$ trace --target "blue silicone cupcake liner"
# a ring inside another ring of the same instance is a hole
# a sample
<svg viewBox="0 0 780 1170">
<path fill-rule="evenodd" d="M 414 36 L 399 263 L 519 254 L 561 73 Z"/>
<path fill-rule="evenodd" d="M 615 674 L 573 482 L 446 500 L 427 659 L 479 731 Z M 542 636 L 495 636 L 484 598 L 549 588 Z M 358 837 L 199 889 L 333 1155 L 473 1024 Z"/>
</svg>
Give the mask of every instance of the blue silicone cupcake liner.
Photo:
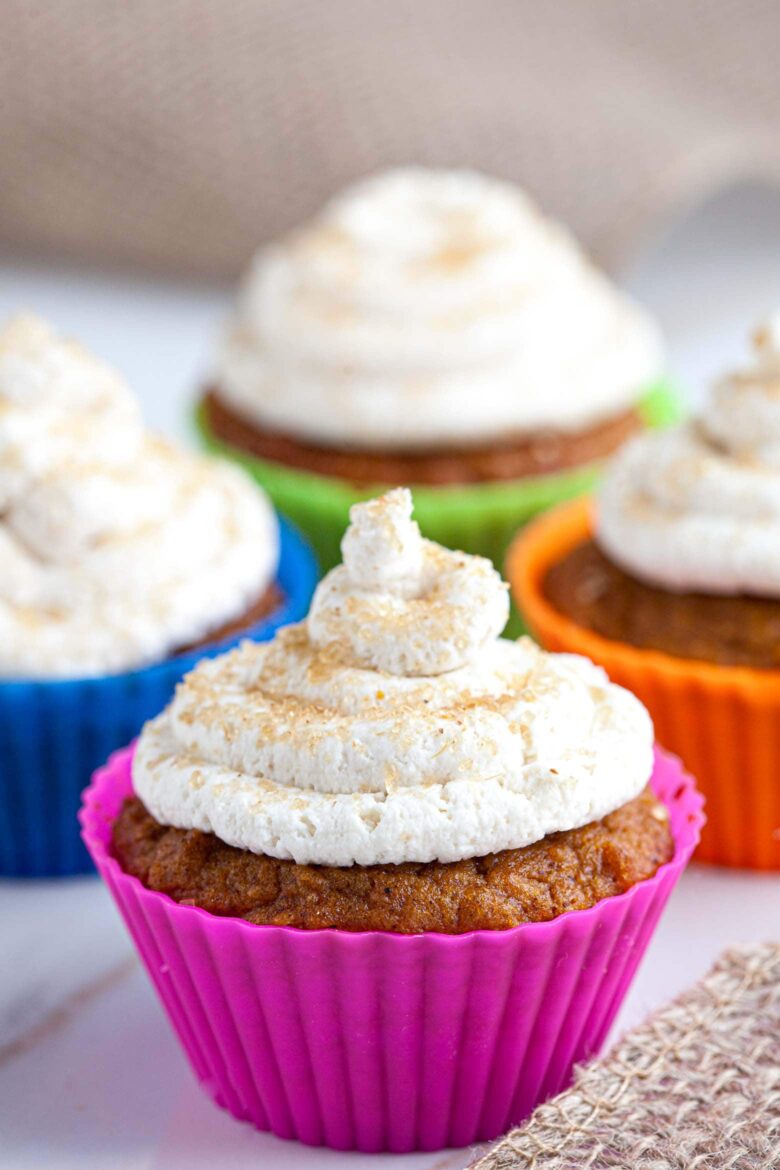
<svg viewBox="0 0 780 1170">
<path fill-rule="evenodd" d="M 92 772 L 114 751 L 136 736 L 145 721 L 158 713 L 169 700 L 177 682 L 201 657 L 217 655 L 245 638 L 268 641 L 280 627 L 305 617 L 318 576 L 317 564 L 309 546 L 293 526 L 280 517 L 280 559 L 276 579 L 284 598 L 271 615 L 236 636 L 168 659 L 148 667 L 116 675 L 61 681 L 0 681 L 0 877 L 53 877 L 88 872 L 94 868 L 80 839 L 77 819 L 81 790 L 88 784 Z"/>
</svg>

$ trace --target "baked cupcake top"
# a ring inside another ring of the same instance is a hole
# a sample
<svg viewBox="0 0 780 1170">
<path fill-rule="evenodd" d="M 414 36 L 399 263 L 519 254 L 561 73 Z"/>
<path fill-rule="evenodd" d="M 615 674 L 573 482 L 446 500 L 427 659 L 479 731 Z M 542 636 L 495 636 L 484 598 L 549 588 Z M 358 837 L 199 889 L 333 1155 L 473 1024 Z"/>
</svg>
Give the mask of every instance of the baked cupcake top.
<svg viewBox="0 0 780 1170">
<path fill-rule="evenodd" d="M 200 663 L 179 686 L 170 707 L 143 729 L 133 764 L 135 792 L 160 823 L 214 833 L 229 845 L 297 862 L 340 866 L 457 860 L 524 846 L 549 834 L 595 821 L 634 798 L 646 786 L 652 770 L 652 725 L 643 705 L 586 659 L 544 653 L 527 638 L 514 643 L 499 637 L 509 612 L 506 587 L 488 560 L 451 551 L 422 538 L 413 519 L 411 493 L 399 488 L 378 500 L 354 506 L 343 544 L 344 563 L 325 576 L 315 593 L 308 621 L 283 629 L 270 644 L 247 644 L 219 658 Z"/>
<path fill-rule="evenodd" d="M 575 432 L 631 407 L 661 369 L 661 345 L 652 320 L 589 263 L 573 239 L 561 226 L 544 218 L 519 187 L 476 173 L 409 168 L 384 172 L 350 187 L 295 233 L 258 253 L 249 271 L 235 318 L 223 343 L 217 374 L 218 394 L 249 421 L 325 445 L 373 449 L 428 448 L 551 429 Z"/>
<path fill-rule="evenodd" d="M 596 540 L 608 557 L 636 577 L 672 591 L 696 591 L 721 595 L 749 594 L 780 598 L 780 313 L 754 335 L 754 364 L 718 381 L 702 414 L 672 430 L 643 435 L 629 443 L 616 457 L 599 493 L 596 511 Z"/>
<path fill-rule="evenodd" d="M 19 316 L 0 330 L 0 678 L 66 678 L 130 669 L 156 660 L 237 616 L 268 587 L 279 558 L 275 516 L 265 497 L 242 473 L 228 466 L 183 452 L 145 430 L 137 403 L 118 374 L 74 343 L 58 337 L 44 321 L 32 316 Z"/>
</svg>

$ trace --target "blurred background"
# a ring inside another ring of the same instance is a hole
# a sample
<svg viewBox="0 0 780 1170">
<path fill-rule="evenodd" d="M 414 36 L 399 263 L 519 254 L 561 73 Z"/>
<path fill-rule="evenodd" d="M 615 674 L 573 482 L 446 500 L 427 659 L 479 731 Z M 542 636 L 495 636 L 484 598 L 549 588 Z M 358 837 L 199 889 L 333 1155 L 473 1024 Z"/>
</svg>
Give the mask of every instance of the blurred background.
<svg viewBox="0 0 780 1170">
<path fill-rule="evenodd" d="M 150 406 L 152 422 L 175 428 L 185 384 L 202 375 L 209 348 L 203 336 L 225 309 L 228 288 L 256 246 L 298 222 L 347 181 L 388 164 L 411 162 L 477 167 L 520 183 L 552 214 L 568 223 L 595 257 L 659 313 L 670 343 L 672 366 L 695 395 L 721 358 L 732 360 L 748 324 L 780 299 L 780 139 L 779 6 L 771 0 L 552 0 L 328 0 L 66 0 L 3 0 L 3 46 L 0 55 L 0 247 L 3 257 L 0 308 L 36 307 L 120 366 Z"/>
<path fill-rule="evenodd" d="M 477 167 L 521 183 L 549 213 L 569 223 L 592 254 L 659 315 L 670 345 L 672 368 L 695 398 L 713 371 L 742 351 L 744 331 L 780 299 L 780 73 L 776 69 L 780 8 L 773 0 L 552 0 L 328 0 L 2 0 L 3 38 L 0 56 L 0 311 L 34 307 L 121 367 L 145 401 L 151 421 L 170 430 L 181 428 L 181 401 L 204 375 L 213 331 L 226 308 L 232 283 L 256 246 L 296 223 L 347 181 L 388 164 L 411 162 Z"/>
<path fill-rule="evenodd" d="M 579 0 L 392 0 L 161 0 L 4 0 L 2 93 L 3 239 L 9 246 L 124 263 L 163 272 L 231 277 L 239 271 L 249 248 L 312 213 L 326 196 L 361 174 L 404 161 L 476 167 L 525 185 L 550 213 L 565 220 L 599 259 L 609 264 L 625 258 L 639 237 L 668 210 L 689 206 L 736 178 L 780 178 L 778 43 L 780 12 L 771 0 Z"/>
</svg>

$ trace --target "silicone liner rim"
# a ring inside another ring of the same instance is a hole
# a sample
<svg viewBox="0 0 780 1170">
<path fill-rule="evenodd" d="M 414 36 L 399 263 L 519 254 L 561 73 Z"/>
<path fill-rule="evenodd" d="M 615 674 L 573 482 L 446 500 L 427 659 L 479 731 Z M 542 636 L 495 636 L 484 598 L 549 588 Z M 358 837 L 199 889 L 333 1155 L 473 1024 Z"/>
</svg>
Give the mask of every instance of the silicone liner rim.
<svg viewBox="0 0 780 1170">
<path fill-rule="evenodd" d="M 179 903 L 163 892 L 151 890 L 136 877 L 126 872 L 111 852 L 101 833 L 101 821 L 105 821 L 101 803 L 101 786 L 107 786 L 126 755 L 135 751 L 135 742 L 112 755 L 104 766 L 96 771 L 84 792 L 78 816 L 82 837 L 97 867 L 110 881 L 127 883 L 137 897 L 161 898 L 178 913 L 197 914 L 218 929 L 241 929 L 249 940 L 256 931 L 275 931 L 299 938 L 337 937 L 342 944 L 372 936 L 393 939 L 399 945 L 410 947 L 419 946 L 426 938 L 447 939 L 455 945 L 466 945 L 476 937 L 495 940 L 495 945 L 510 940 L 520 932 L 531 932 L 541 941 L 545 935 L 564 929 L 567 922 L 575 918 L 584 923 L 599 915 L 606 906 L 627 908 L 640 891 L 676 872 L 679 878 L 698 842 L 704 820 L 703 808 L 704 800 L 693 779 L 677 756 L 656 746 L 650 783 L 659 767 L 671 767 L 677 770 L 677 785 L 665 798 L 659 797 L 671 814 L 674 806 L 688 804 L 688 810 L 673 840 L 674 850 L 671 858 L 660 866 L 652 876 L 636 883 L 622 893 L 604 898 L 586 909 L 568 911 L 547 921 L 521 924 L 504 930 L 476 930 L 457 935 L 434 931 L 408 935 L 389 931 L 346 931 L 331 926 L 314 931 L 292 926 L 250 923 L 238 917 L 214 915 L 201 907 Z"/>
</svg>

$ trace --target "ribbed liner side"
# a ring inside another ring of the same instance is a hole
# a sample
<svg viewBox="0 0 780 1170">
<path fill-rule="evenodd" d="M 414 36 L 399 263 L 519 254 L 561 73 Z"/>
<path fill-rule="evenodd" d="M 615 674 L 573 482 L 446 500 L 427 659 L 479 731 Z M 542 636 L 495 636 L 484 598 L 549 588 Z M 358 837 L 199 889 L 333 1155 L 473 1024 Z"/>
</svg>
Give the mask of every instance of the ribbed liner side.
<svg viewBox="0 0 780 1170">
<path fill-rule="evenodd" d="M 459 936 L 301 931 L 283 927 L 261 927 L 175 903 L 122 873 L 109 850 L 111 823 L 130 788 L 130 752 L 116 755 L 87 791 L 81 818 L 87 843 L 123 915 L 156 988 L 198 1076 L 213 1099 L 236 1116 L 283 1137 L 344 1150 L 403 1152 L 469 1144 L 496 1136 L 569 1081 L 572 1065 L 597 1051 L 634 974 L 662 908 L 696 842 L 701 821 L 700 799 L 674 759 L 658 755 L 654 780 L 658 794 L 669 805 L 677 850 L 673 861 L 623 895 L 548 922 L 497 932 L 479 931 Z"/>
</svg>

